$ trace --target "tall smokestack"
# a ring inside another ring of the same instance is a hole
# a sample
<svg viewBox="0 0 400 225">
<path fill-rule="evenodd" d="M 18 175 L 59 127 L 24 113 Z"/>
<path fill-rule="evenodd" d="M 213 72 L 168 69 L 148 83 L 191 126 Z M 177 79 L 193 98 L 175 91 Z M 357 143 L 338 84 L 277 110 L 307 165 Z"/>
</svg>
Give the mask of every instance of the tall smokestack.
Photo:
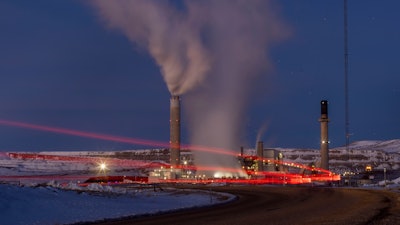
<svg viewBox="0 0 400 225">
<path fill-rule="evenodd" d="M 328 121 L 329 123 L 328 114 L 328 101 L 326 100 L 322 100 L 321 103 L 321 116 L 319 120 L 321 124 L 321 150 L 320 148 L 321 154 L 321 168 L 324 169 L 329 170 L 329 153 L 328 155 L 329 148 L 328 129 Z"/>
<path fill-rule="evenodd" d="M 263 160 L 264 156 L 263 151 L 263 143 L 262 141 L 258 141 L 257 144 L 257 171 L 263 171 Z"/>
<path fill-rule="evenodd" d="M 181 97 L 172 95 L 170 99 L 170 163 L 172 167 L 176 168 L 179 166 L 180 162 L 180 98 Z"/>
</svg>

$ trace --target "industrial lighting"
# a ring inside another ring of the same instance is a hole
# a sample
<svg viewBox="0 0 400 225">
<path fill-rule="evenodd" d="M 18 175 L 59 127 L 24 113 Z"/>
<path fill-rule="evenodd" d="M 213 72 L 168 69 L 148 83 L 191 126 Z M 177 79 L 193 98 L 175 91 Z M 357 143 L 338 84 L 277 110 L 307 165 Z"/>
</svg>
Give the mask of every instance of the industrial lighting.
<svg viewBox="0 0 400 225">
<path fill-rule="evenodd" d="M 98 168 L 100 172 L 106 172 L 104 171 L 108 170 L 107 164 L 105 162 L 101 162 L 98 164 Z"/>
</svg>

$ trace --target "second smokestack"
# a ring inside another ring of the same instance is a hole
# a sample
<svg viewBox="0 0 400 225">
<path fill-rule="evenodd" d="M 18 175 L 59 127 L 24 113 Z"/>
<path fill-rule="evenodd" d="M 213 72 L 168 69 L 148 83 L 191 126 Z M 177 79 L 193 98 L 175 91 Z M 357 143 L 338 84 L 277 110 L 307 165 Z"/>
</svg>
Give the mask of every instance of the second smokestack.
<svg viewBox="0 0 400 225">
<path fill-rule="evenodd" d="M 320 151 L 321 155 L 321 168 L 327 170 L 329 170 L 329 148 L 328 129 L 328 124 L 329 120 L 328 115 L 328 101 L 326 100 L 322 100 L 321 103 L 321 116 L 319 120 L 319 121 L 321 125 L 321 147 Z"/>
<path fill-rule="evenodd" d="M 264 152 L 263 142 L 262 141 L 258 141 L 257 144 L 257 171 L 259 171 L 260 172 L 264 170 L 263 168 Z"/>
</svg>

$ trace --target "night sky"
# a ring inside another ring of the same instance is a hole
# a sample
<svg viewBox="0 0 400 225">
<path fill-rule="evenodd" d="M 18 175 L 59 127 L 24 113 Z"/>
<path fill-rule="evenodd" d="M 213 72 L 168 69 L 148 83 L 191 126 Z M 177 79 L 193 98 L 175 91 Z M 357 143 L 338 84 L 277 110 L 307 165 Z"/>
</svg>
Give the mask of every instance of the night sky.
<svg viewBox="0 0 400 225">
<path fill-rule="evenodd" d="M 120 32 L 107 28 L 87 1 L 81 0 L 56 1 L 52 0 L 0 0 L 0 119 L 120 136 L 168 142 L 169 138 L 169 93 L 157 65 L 145 50 L 132 43 Z M 318 119 L 320 115 L 320 100 L 329 100 L 329 134 L 331 147 L 343 146 L 345 142 L 343 0 L 322 1 L 318 0 L 281 0 L 276 2 L 280 11 L 279 15 L 289 27 L 290 34 L 286 40 L 277 43 L 267 53 L 271 60 L 272 69 L 262 76 L 268 77 L 257 89 L 245 116 L 245 148 L 254 146 L 258 131 L 265 125 L 266 129 L 261 138 L 265 147 L 319 148 L 320 126 Z M 362 140 L 387 140 L 400 138 L 400 71 L 399 62 L 400 42 L 399 15 L 400 2 L 396 0 L 349 0 L 348 6 L 349 60 L 349 107 L 351 142 Z M 115 150 L 149 148 L 144 146 L 78 137 L 0 125 L 0 151 L 79 150 Z M 183 142 L 188 143 L 188 128 L 183 117 Z M 185 102 L 182 95 L 182 104 L 196 104 Z M 172 1 L 180 5 L 181 1 Z"/>
</svg>

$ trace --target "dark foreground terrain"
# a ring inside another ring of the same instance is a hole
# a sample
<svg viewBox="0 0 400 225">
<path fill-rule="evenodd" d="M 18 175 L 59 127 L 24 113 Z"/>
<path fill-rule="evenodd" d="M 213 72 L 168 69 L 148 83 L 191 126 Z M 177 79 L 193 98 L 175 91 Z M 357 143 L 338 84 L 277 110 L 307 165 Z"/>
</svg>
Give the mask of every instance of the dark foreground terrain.
<svg viewBox="0 0 400 225">
<path fill-rule="evenodd" d="M 226 204 L 209 207 L 193 209 L 158 215 L 134 218 L 124 218 L 119 220 L 99 222 L 95 224 L 111 225 L 134 224 L 208 224 L 224 224 L 228 225 L 236 224 L 240 225 L 249 224 L 257 225 L 258 224 L 400 224 L 400 194 L 386 191 L 382 191 L 355 189 L 333 188 L 303 187 L 280 187 L 258 186 L 224 186 L 222 187 L 213 187 L 212 190 L 217 191 L 231 193 L 238 196 L 237 200 Z"/>
</svg>

